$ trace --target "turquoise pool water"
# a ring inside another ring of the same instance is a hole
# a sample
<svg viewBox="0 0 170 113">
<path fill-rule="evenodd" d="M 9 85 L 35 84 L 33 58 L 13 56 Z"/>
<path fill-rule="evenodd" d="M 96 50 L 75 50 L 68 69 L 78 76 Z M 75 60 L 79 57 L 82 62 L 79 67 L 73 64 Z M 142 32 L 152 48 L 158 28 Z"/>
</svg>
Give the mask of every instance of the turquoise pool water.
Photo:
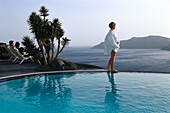
<svg viewBox="0 0 170 113">
<path fill-rule="evenodd" d="M 0 113 L 115 113 L 119 112 L 124 113 L 140 112 L 144 112 L 148 113 L 153 112 L 170 112 L 170 75 L 166 74 L 128 73 L 109 74 L 105 72 L 100 73 L 85 73 L 71 74 L 49 75 L 37 76 L 26 78 L 9 81 L 3 82 L 0 83 Z"/>
</svg>

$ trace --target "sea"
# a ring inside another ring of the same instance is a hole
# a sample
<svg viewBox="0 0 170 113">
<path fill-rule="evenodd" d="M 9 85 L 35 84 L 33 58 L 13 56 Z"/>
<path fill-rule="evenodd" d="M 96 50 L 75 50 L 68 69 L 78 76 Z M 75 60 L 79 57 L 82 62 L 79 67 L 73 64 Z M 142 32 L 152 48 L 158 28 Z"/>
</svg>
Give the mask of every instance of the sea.
<svg viewBox="0 0 170 113">
<path fill-rule="evenodd" d="M 116 55 L 114 68 L 120 71 L 121 72 L 141 72 L 166 73 L 170 73 L 170 51 L 161 50 L 159 49 L 119 49 L 119 50 Z M 68 60 L 74 62 L 88 64 L 99 66 L 106 69 L 110 55 L 104 55 L 104 50 L 102 49 L 93 49 L 90 47 L 66 47 L 60 55 L 59 58 L 66 60 Z"/>
</svg>

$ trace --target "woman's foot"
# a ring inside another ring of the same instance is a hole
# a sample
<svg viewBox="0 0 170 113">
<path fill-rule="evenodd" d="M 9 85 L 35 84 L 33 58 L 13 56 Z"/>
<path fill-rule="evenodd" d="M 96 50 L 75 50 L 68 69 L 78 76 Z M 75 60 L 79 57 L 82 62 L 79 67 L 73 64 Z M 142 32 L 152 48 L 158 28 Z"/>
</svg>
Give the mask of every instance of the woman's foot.
<svg viewBox="0 0 170 113">
<path fill-rule="evenodd" d="M 112 73 L 118 73 L 118 70 L 112 69 L 114 70 L 111 70 Z"/>
<path fill-rule="evenodd" d="M 105 68 L 109 71 L 111 71 L 110 68 Z"/>
</svg>

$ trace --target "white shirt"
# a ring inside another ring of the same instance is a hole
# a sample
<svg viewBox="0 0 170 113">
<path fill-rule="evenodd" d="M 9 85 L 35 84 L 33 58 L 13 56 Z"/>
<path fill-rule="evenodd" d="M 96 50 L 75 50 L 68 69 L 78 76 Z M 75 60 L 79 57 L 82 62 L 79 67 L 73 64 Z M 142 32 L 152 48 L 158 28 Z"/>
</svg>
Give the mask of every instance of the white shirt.
<svg viewBox="0 0 170 113">
<path fill-rule="evenodd" d="M 116 35 L 115 35 L 114 31 L 110 30 L 109 31 L 105 38 L 104 43 L 104 54 L 108 55 L 111 54 L 112 50 L 115 52 L 117 52 L 119 48 L 119 44 L 117 44 L 118 40 Z"/>
</svg>

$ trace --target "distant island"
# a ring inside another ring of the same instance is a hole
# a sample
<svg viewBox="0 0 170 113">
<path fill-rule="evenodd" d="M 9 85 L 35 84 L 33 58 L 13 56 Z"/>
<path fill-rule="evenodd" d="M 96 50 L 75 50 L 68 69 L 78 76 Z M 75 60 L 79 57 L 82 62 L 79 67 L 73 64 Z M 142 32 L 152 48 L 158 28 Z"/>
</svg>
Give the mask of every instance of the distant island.
<svg viewBox="0 0 170 113">
<path fill-rule="evenodd" d="M 170 47 L 169 42 L 170 44 L 170 38 L 160 36 L 156 36 L 150 35 L 151 36 L 143 37 L 132 37 L 132 38 L 128 40 L 124 40 L 120 41 L 120 48 L 123 49 L 159 49 L 164 48 L 162 49 L 166 50 L 165 46 L 166 48 L 169 44 Z M 102 41 L 101 43 L 91 48 L 94 49 L 102 49 L 104 48 L 104 44 Z"/>
<path fill-rule="evenodd" d="M 166 50 L 170 51 L 170 42 L 169 45 L 161 48 L 161 50 Z"/>
</svg>

